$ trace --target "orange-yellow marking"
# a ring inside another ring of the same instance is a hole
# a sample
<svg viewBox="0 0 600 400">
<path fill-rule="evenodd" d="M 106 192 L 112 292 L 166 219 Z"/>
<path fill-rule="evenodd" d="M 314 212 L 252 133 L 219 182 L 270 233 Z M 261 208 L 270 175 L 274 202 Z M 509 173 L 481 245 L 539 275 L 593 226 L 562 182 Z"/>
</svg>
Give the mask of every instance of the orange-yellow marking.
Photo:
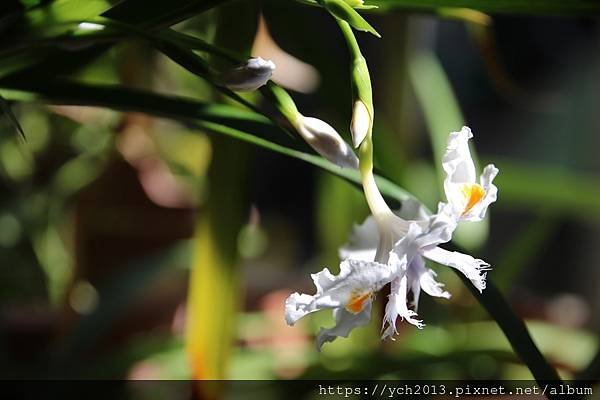
<svg viewBox="0 0 600 400">
<path fill-rule="evenodd" d="M 368 292 L 361 294 L 353 295 L 347 304 L 346 309 L 353 314 L 357 314 L 362 311 L 365 305 L 366 301 L 370 299 L 373 293 Z"/>
<path fill-rule="evenodd" d="M 474 206 L 482 199 L 485 193 L 483 187 L 478 184 L 465 184 L 462 188 L 462 192 L 464 196 L 467 200 L 467 203 L 463 212 L 463 215 L 469 212 L 472 208 Z"/>
</svg>

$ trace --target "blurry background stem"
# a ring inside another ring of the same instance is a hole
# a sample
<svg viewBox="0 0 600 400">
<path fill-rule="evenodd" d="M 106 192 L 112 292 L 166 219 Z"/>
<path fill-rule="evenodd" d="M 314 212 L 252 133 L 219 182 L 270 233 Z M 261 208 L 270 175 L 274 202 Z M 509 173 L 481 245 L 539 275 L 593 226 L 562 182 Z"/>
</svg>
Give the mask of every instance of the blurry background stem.
<svg viewBox="0 0 600 400">
<path fill-rule="evenodd" d="M 237 245 L 239 231 L 247 218 L 249 209 L 246 201 L 249 155 L 249 148 L 228 138 L 218 136 L 213 138 L 213 156 L 208 175 L 209 185 L 207 202 L 199 214 L 194 241 L 194 253 L 187 305 L 186 345 L 194 379 L 212 380 L 225 379 L 228 359 L 235 336 L 236 318 L 241 297 L 240 268 Z M 220 8 L 215 44 L 245 54 L 250 50 L 256 28 L 257 18 L 249 18 L 252 14 L 257 15 L 256 4 L 251 2 L 229 4 Z M 221 387 L 208 386 L 198 383 L 195 388 L 196 398 L 217 398 Z M 223 62 L 215 58 L 214 63 Z M 228 28 L 235 25 L 235 31 Z"/>
</svg>

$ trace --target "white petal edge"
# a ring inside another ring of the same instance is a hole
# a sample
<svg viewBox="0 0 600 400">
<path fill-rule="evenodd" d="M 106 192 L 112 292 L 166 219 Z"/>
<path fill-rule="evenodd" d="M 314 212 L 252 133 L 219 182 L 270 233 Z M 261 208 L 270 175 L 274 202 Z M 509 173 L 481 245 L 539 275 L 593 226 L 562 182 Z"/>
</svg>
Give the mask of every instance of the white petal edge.
<svg viewBox="0 0 600 400">
<path fill-rule="evenodd" d="M 452 132 L 449 136 L 446 151 L 442 159 L 442 166 L 447 175 L 445 182 L 448 181 L 452 183 L 475 183 L 476 179 L 476 175 L 475 166 L 471 156 L 468 142 L 473 136 L 472 132 L 469 127 L 464 126 L 459 132 Z"/>
<path fill-rule="evenodd" d="M 482 260 L 473 258 L 472 256 L 458 252 L 451 252 L 435 246 L 434 248 L 423 251 L 423 256 L 435 262 L 454 268 L 458 270 L 473 283 L 474 286 L 481 292 L 486 288 L 486 277 L 487 271 L 491 269 L 488 263 Z"/>
<path fill-rule="evenodd" d="M 417 313 L 407 307 L 407 294 L 408 290 L 407 283 L 407 276 L 402 276 L 392 280 L 391 293 L 388 298 L 388 302 L 386 305 L 382 331 L 382 339 L 391 338 L 398 333 L 396 327 L 396 321 L 398 317 L 415 326 L 421 330 L 424 326 L 421 320 L 416 319 Z"/>
<path fill-rule="evenodd" d="M 316 295 L 311 295 L 295 293 L 289 296 L 285 303 L 285 318 L 288 325 L 293 325 L 301 318 L 310 313 L 324 309 L 345 308 L 353 296 L 363 294 L 376 292 L 393 279 L 391 268 L 387 265 L 374 262 L 367 262 L 360 260 L 344 260 L 340 265 L 340 271 L 339 275 L 333 275 L 327 267 L 318 273 L 311 275 L 316 288 Z"/>
</svg>

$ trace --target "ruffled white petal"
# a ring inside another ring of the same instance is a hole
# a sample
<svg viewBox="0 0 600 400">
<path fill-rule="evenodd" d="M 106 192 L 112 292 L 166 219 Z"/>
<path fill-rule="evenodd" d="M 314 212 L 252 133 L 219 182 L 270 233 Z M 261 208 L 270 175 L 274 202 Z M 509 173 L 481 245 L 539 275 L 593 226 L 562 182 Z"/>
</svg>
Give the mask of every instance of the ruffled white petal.
<svg viewBox="0 0 600 400">
<path fill-rule="evenodd" d="M 450 298 L 451 296 L 449 292 L 443 290 L 444 285 L 436 281 L 436 274 L 433 270 L 426 268 L 424 259 L 421 255 L 417 255 L 409 265 L 407 271 L 408 281 L 412 291 L 413 297 L 413 307 L 417 312 L 420 290 L 434 297 Z"/>
<path fill-rule="evenodd" d="M 419 255 L 415 256 L 408 266 L 406 271 L 408 288 L 412 294 L 411 306 L 416 313 L 418 311 L 418 307 L 421 289 L 419 279 L 420 275 L 420 271 L 424 266 L 424 262 L 422 257 Z"/>
<path fill-rule="evenodd" d="M 420 286 L 423 291 L 431 296 L 436 297 L 440 297 L 448 299 L 452 296 L 450 293 L 444 290 L 443 291 L 444 284 L 436 281 L 437 274 L 432 269 L 424 268 L 419 277 Z"/>
<path fill-rule="evenodd" d="M 361 312 L 366 305 L 370 304 L 372 295 L 379 290 L 393 278 L 391 268 L 387 265 L 374 262 L 366 262 L 358 260 L 345 260 L 340 265 L 340 272 L 336 277 L 326 268 L 312 276 L 316 289 L 316 294 L 311 296 L 306 294 L 292 293 L 285 302 L 285 320 L 291 326 L 299 319 L 310 313 L 323 309 L 347 308 L 356 314 Z"/>
<path fill-rule="evenodd" d="M 448 202 L 452 207 L 454 217 L 458 220 L 471 221 L 479 221 L 484 218 L 487 208 L 497 198 L 497 189 L 492 182 L 498 172 L 497 168 L 489 164 L 484 170 L 477 184 L 475 166 L 470 153 L 468 142 L 473 136 L 471 130 L 467 127 L 463 127 L 461 131 L 451 133 L 448 141 L 448 145 L 442 161 L 442 165 L 446 175 L 444 182 L 444 189 Z"/>
<path fill-rule="evenodd" d="M 458 132 L 452 132 L 449 137 L 447 148 L 442 160 L 442 166 L 447 175 L 444 183 L 445 188 L 447 184 L 472 183 L 476 183 L 476 175 L 475 166 L 470 153 L 468 142 L 473 136 L 469 127 L 464 127 Z"/>
<path fill-rule="evenodd" d="M 480 201 L 475 205 L 473 206 L 471 210 L 463 215 L 461 219 L 473 222 L 481 221 L 485 216 L 488 206 L 497 200 L 498 189 L 493 183 L 494 178 L 496 177 L 499 171 L 493 164 L 490 164 L 485 167 L 481 176 L 480 177 L 480 184 L 484 191 L 484 195 Z"/>
<path fill-rule="evenodd" d="M 333 341 L 338 337 L 348 337 L 351 331 L 356 327 L 364 326 L 369 324 L 372 306 L 372 301 L 365 305 L 362 311 L 357 314 L 352 313 L 343 308 L 337 308 L 333 310 L 333 313 L 336 323 L 333 328 L 321 328 L 316 338 L 316 342 L 317 350 L 320 350 L 324 343 Z"/>
<path fill-rule="evenodd" d="M 422 234 L 424 233 L 421 224 L 418 222 L 411 222 L 409 226 L 408 230 L 405 235 L 401 236 L 399 240 L 396 241 L 390 255 L 395 254 L 398 259 L 402 259 L 406 255 L 408 264 L 416 254 L 417 254 L 419 250 L 420 244 L 417 239 L 421 238 Z"/>
<path fill-rule="evenodd" d="M 299 319 L 303 317 L 310 312 L 316 311 L 316 307 L 311 310 L 313 311 L 309 311 L 314 299 L 314 296 L 299 293 L 295 292 L 289 296 L 286 300 L 285 305 L 285 319 L 287 324 L 291 326 L 295 324 Z"/>
<path fill-rule="evenodd" d="M 457 252 L 452 252 L 436 247 L 434 248 L 423 251 L 423 256 L 435 262 L 452 267 L 457 269 L 472 282 L 475 287 L 481 292 L 486 288 L 486 271 L 490 269 L 489 264 L 482 260 L 476 259 L 469 255 Z"/>
<path fill-rule="evenodd" d="M 406 274 L 393 280 L 391 284 L 391 293 L 386 304 L 385 313 L 383 321 L 383 325 L 382 340 L 393 336 L 398 333 L 396 327 L 396 321 L 399 316 L 403 320 L 404 320 L 420 329 L 422 329 L 424 325 L 421 320 L 416 319 L 417 313 L 407 307 L 408 284 Z"/>
<path fill-rule="evenodd" d="M 442 166 L 446 174 L 444 181 L 444 189 L 446 197 L 453 210 L 453 214 L 457 219 L 461 217 L 468 203 L 464 190 L 465 185 L 471 185 L 476 183 L 476 173 L 475 166 L 470 153 L 468 141 L 473 137 L 471 130 L 467 127 L 463 127 L 460 132 L 452 132 L 449 137 L 446 151 L 442 160 Z"/>
<path fill-rule="evenodd" d="M 454 216 L 452 206 L 447 203 L 439 203 L 437 213 L 432 215 L 425 221 L 420 221 L 421 232 L 415 241 L 420 249 L 436 246 L 443 243 L 449 242 L 452 238 L 453 233 L 457 226 L 457 221 Z"/>
</svg>

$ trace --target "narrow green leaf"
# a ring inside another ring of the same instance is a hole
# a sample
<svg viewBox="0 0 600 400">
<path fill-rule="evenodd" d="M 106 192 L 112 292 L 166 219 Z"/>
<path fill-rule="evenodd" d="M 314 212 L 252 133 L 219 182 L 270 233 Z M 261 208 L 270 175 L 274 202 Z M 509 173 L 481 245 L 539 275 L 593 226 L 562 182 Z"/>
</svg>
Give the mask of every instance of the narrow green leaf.
<svg viewBox="0 0 600 400">
<path fill-rule="evenodd" d="M 0 106 L 3 112 L 7 117 L 15 129 L 21 136 L 23 140 L 27 140 L 25 134 L 18 120 L 12 111 L 11 107 L 8 101 L 0 94 Z"/>
</svg>

